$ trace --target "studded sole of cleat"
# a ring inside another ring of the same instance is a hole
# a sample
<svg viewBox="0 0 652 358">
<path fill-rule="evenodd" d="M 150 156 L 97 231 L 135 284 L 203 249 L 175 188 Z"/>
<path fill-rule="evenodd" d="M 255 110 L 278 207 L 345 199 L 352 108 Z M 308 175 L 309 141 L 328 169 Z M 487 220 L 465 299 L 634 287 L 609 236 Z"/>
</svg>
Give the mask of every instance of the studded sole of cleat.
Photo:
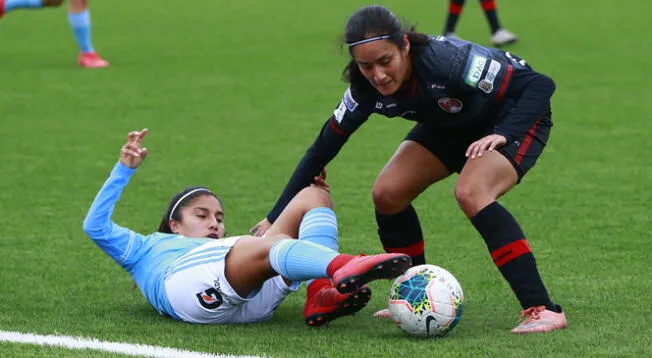
<svg viewBox="0 0 652 358">
<path fill-rule="evenodd" d="M 356 295 L 353 295 L 341 302 L 337 309 L 327 313 L 316 314 L 306 317 L 305 320 L 306 324 L 313 327 L 320 327 L 328 324 L 332 321 L 343 316 L 355 314 L 367 305 L 371 298 L 371 289 L 364 287 L 358 291 Z"/>
<path fill-rule="evenodd" d="M 341 294 L 353 292 L 363 285 L 371 281 L 379 279 L 391 279 L 399 276 L 411 267 L 411 261 L 409 257 L 405 256 L 406 257 L 392 258 L 377 264 L 372 268 L 363 274 L 344 278 L 338 282 L 336 288 Z"/>
</svg>

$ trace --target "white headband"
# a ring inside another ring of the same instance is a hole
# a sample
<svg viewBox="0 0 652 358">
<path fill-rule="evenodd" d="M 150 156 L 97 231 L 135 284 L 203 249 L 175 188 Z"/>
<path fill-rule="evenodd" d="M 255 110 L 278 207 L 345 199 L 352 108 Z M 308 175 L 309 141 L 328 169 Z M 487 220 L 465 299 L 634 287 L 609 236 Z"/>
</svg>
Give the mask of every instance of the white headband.
<svg viewBox="0 0 652 358">
<path fill-rule="evenodd" d="M 201 191 L 205 191 L 212 194 L 212 193 L 209 189 L 203 188 L 198 188 L 188 192 L 179 199 L 176 202 L 172 208 L 170 212 L 168 220 L 171 220 L 174 213 L 178 205 L 186 198 L 194 193 Z"/>
<path fill-rule="evenodd" d="M 357 45 L 366 43 L 379 40 L 386 39 L 391 37 L 391 35 L 385 35 L 381 36 L 373 37 L 350 43 L 348 45 L 349 49 L 350 48 Z"/>
<path fill-rule="evenodd" d="M 402 29 L 399 27 L 398 29 L 391 33 L 390 34 L 373 37 L 350 43 L 346 43 L 349 48 L 349 49 L 357 45 L 366 43 L 385 39 L 392 38 L 397 40 L 401 38 L 403 35 Z"/>
</svg>

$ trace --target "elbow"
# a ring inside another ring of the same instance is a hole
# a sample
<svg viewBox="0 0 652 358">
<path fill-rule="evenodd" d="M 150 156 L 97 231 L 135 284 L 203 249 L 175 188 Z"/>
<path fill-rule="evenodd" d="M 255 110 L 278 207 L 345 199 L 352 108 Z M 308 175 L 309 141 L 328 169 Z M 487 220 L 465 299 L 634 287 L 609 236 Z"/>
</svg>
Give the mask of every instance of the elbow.
<svg viewBox="0 0 652 358">
<path fill-rule="evenodd" d="M 82 227 L 83 231 L 90 237 L 93 238 L 97 231 L 97 228 L 93 225 L 92 224 L 88 217 L 86 217 L 83 222 Z"/>
<path fill-rule="evenodd" d="M 106 231 L 104 227 L 95 222 L 95 224 L 91 218 L 87 216 L 83 222 L 82 229 L 91 239 L 95 240 L 100 239 L 106 235 Z"/>
<path fill-rule="evenodd" d="M 556 88 L 556 84 L 553 79 L 545 75 L 541 75 L 539 87 L 546 90 L 550 95 L 551 97 L 554 92 L 555 92 Z"/>
</svg>

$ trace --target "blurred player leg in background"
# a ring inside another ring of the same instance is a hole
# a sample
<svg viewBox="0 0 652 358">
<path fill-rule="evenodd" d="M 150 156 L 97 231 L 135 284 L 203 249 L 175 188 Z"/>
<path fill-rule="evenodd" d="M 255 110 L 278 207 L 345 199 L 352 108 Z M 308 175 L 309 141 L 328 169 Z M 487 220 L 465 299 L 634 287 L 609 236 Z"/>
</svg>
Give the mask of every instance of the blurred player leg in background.
<svg viewBox="0 0 652 358">
<path fill-rule="evenodd" d="M 0 0 L 0 18 L 6 13 L 18 9 L 39 9 L 45 7 L 57 7 L 62 4 L 63 0 Z"/>
<path fill-rule="evenodd" d="M 480 0 L 480 2 L 490 27 L 491 33 L 492 34 L 491 41 L 492 44 L 497 47 L 503 46 L 517 41 L 518 37 L 514 34 L 502 28 L 498 18 L 495 0 Z M 448 37 L 455 37 L 455 29 L 460 15 L 461 15 L 464 5 L 465 0 L 450 0 L 447 18 L 444 31 L 444 35 Z"/>
<path fill-rule="evenodd" d="M 68 20 L 76 40 L 78 46 L 81 52 L 79 58 L 78 63 L 81 67 L 90 68 L 101 68 L 108 67 L 109 63 L 101 58 L 95 51 L 91 39 L 91 23 L 87 0 L 69 0 L 68 15 Z"/>
</svg>

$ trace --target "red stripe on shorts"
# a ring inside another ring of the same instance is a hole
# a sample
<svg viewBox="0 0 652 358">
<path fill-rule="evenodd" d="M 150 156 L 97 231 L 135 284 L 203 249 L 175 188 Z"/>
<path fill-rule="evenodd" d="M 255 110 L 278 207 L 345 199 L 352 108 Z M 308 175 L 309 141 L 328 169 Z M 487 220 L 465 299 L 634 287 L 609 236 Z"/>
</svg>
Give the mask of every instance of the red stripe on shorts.
<svg viewBox="0 0 652 358">
<path fill-rule="evenodd" d="M 515 161 L 518 165 L 527 152 L 528 149 L 531 144 L 536 132 L 536 128 L 540 120 L 537 120 L 528 131 L 521 145 L 519 146 L 515 160 Z"/>
</svg>

